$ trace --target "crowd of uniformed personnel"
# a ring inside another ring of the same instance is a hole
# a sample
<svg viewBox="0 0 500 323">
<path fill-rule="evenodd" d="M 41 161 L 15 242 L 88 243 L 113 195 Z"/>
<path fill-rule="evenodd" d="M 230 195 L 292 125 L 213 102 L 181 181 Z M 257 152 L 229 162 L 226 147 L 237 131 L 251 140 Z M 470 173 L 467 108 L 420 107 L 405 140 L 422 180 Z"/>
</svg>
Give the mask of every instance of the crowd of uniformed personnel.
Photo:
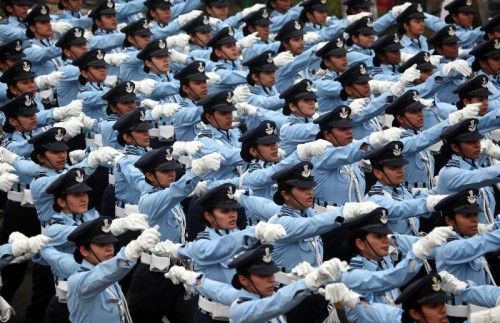
<svg viewBox="0 0 500 323">
<path fill-rule="evenodd" d="M 500 12 L 474 28 L 475 9 L 471 0 L 447 1 L 444 20 L 425 12 L 419 3 L 403 2 L 376 19 L 371 12 L 374 3 L 369 0 L 345 0 L 346 17 L 328 16 L 331 0 L 304 0 L 292 6 L 290 0 L 267 0 L 229 16 L 230 0 L 102 0 L 85 14 L 80 0 L 58 0 L 58 12 L 29 0 L 3 0 L 4 19 L 0 23 L 0 121 L 3 129 L 0 151 L 0 185 L 3 214 L 1 254 L 0 322 L 7 322 L 16 315 L 23 322 L 71 323 L 192 322 L 498 322 L 500 315 L 500 219 L 500 162 Z M 10 305 L 32 261 L 32 297 L 25 313 L 16 312 Z"/>
</svg>

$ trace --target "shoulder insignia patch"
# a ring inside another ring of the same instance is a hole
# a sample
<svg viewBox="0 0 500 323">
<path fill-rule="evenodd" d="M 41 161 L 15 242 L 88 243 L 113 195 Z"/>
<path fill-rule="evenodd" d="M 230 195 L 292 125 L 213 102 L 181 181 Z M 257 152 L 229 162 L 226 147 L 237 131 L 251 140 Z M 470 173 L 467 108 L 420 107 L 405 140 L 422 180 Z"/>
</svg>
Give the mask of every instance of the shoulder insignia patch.
<svg viewBox="0 0 500 323">
<path fill-rule="evenodd" d="M 37 172 L 36 172 L 34 176 L 34 178 L 35 180 L 39 178 L 46 177 L 47 177 L 47 174 L 44 172 L 39 172 L 41 171 Z"/>
</svg>

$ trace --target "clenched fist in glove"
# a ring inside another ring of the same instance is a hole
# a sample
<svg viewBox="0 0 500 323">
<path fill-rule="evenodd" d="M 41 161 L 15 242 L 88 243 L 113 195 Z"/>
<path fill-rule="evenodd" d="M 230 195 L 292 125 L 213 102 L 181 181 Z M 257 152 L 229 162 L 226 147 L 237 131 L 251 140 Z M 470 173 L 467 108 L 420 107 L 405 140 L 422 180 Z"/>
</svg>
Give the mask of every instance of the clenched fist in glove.
<svg viewBox="0 0 500 323">
<path fill-rule="evenodd" d="M 93 119 L 89 117 L 85 114 L 84 113 L 80 113 L 77 117 L 74 117 L 83 124 L 84 128 L 91 130 L 93 130 L 93 128 L 97 120 Z"/>
<path fill-rule="evenodd" d="M 233 92 L 232 103 L 234 104 L 242 102 L 245 102 L 250 95 L 251 94 L 250 89 L 247 85 L 243 85 L 236 87 L 234 91 Z"/>
<path fill-rule="evenodd" d="M 72 117 L 67 120 L 62 122 L 55 123 L 53 127 L 61 127 L 65 129 L 66 130 L 65 139 L 69 139 L 81 133 L 81 129 L 85 127 L 84 126 L 79 120 L 74 117 Z"/>
<path fill-rule="evenodd" d="M 359 299 L 360 295 L 353 291 L 349 289 L 342 283 L 335 283 L 327 285 L 323 290 L 321 287 L 318 291 L 318 293 L 324 296 L 327 301 L 332 304 L 340 303 L 346 306 L 351 309 L 355 309 Z"/>
<path fill-rule="evenodd" d="M 128 259 L 132 261 L 136 261 L 140 257 L 142 252 L 148 251 L 156 246 L 160 240 L 160 234 L 158 224 L 154 228 L 150 228 L 143 231 L 139 237 L 135 240 L 131 241 L 125 248 L 125 254 Z"/>
<path fill-rule="evenodd" d="M 430 233 L 423 237 L 418 241 L 413 244 L 412 249 L 415 255 L 419 258 L 423 260 L 427 259 L 431 252 L 434 248 L 440 246 L 446 242 L 448 237 L 455 235 L 455 233 L 452 226 L 448 226 L 446 227 L 437 227 L 430 232 Z"/>
<path fill-rule="evenodd" d="M 56 34 L 62 35 L 72 28 L 73 27 L 70 23 L 61 21 L 59 22 L 52 21 L 51 24 L 53 32 L 58 33 Z"/>
<path fill-rule="evenodd" d="M 179 48 L 183 48 L 190 45 L 189 44 L 190 36 L 186 34 L 180 34 L 178 35 L 170 36 L 166 38 L 167 46 L 168 49 Z"/>
<path fill-rule="evenodd" d="M 220 75 L 214 72 L 207 72 L 205 73 L 209 79 L 207 81 L 207 86 L 210 87 L 211 87 L 219 83 L 221 79 Z"/>
<path fill-rule="evenodd" d="M 275 56 L 273 60 L 275 65 L 278 67 L 280 67 L 290 63 L 294 60 L 294 55 L 289 51 L 284 51 Z"/>
<path fill-rule="evenodd" d="M 46 75 L 42 75 L 35 77 L 34 81 L 38 89 L 43 90 L 48 88 L 57 86 L 59 83 L 64 74 L 63 73 L 58 71 L 55 71 L 51 73 Z"/>
<path fill-rule="evenodd" d="M 132 213 L 127 216 L 123 218 L 117 218 L 113 220 L 110 226 L 110 231 L 114 236 L 118 236 L 128 231 L 133 231 L 144 230 L 150 227 L 149 226 L 147 220 L 148 215 L 137 213 Z"/>
<path fill-rule="evenodd" d="M 481 154 L 484 154 L 489 157 L 496 159 L 500 159 L 500 146 L 496 145 L 494 142 L 489 139 L 483 139 L 481 142 Z"/>
<path fill-rule="evenodd" d="M 172 283 L 176 285 L 182 283 L 188 286 L 193 286 L 196 284 L 196 280 L 202 276 L 204 274 L 191 271 L 188 270 L 181 266 L 172 266 L 174 267 L 170 268 L 169 272 L 165 274 L 165 278 L 169 279 L 173 282 Z"/>
<path fill-rule="evenodd" d="M 378 93 L 382 94 L 389 90 L 394 83 L 394 82 L 389 81 L 377 80 L 370 80 L 369 83 L 371 92 L 374 93 Z"/>
<path fill-rule="evenodd" d="M 239 115 L 242 116 L 256 116 L 258 113 L 259 112 L 258 107 L 255 106 L 245 102 L 240 102 L 242 103 L 236 103 L 235 106 Z"/>
<path fill-rule="evenodd" d="M 346 16 L 346 21 L 347 19 L 348 24 L 351 24 L 364 17 L 367 16 L 371 17 L 372 15 L 372 13 L 370 12 L 362 12 L 360 13 Z"/>
<path fill-rule="evenodd" d="M 135 93 L 141 93 L 147 96 L 151 94 L 155 87 L 157 83 L 155 80 L 149 79 L 143 79 L 145 80 L 137 81 L 133 81 L 135 85 Z"/>
<path fill-rule="evenodd" d="M 0 163 L 0 175 L 2 175 L 8 173 L 13 173 L 15 172 L 15 168 L 7 163 Z"/>
<path fill-rule="evenodd" d="M 440 201 L 448 196 L 449 195 L 429 195 L 426 199 L 426 205 L 429 212 L 435 212 L 435 207 Z"/>
<path fill-rule="evenodd" d="M 72 164 L 73 165 L 79 163 L 85 159 L 86 155 L 86 151 L 84 150 L 74 150 L 70 152 L 69 153 L 69 157 Z"/>
<path fill-rule="evenodd" d="M 343 216 L 345 220 L 349 222 L 354 220 L 360 216 L 361 215 L 366 214 L 371 212 L 377 208 L 381 207 L 380 206 L 374 202 L 370 201 L 365 201 L 367 202 L 350 202 L 346 203 L 343 207 Z"/>
<path fill-rule="evenodd" d="M 308 274 L 312 272 L 315 268 L 305 261 L 303 261 L 293 268 L 287 275 L 290 278 L 296 280 L 303 278 Z"/>
<path fill-rule="evenodd" d="M 297 153 L 300 159 L 304 161 L 308 161 L 309 160 L 313 157 L 318 157 L 324 154 L 327 148 L 333 145 L 329 142 L 323 139 L 319 139 L 315 141 L 297 145 Z"/>
<path fill-rule="evenodd" d="M 240 51 L 246 48 L 249 48 L 255 45 L 260 39 L 257 35 L 259 34 L 256 32 L 254 32 L 237 41 L 236 44 L 237 49 Z"/>
<path fill-rule="evenodd" d="M 7 173 L 0 175 L 0 190 L 4 192 L 6 192 L 10 191 L 10 190 L 15 183 L 19 181 L 19 179 L 18 175 L 10 173 Z"/>
<path fill-rule="evenodd" d="M 183 65 L 186 64 L 187 61 L 189 57 L 189 55 L 179 52 L 174 49 L 170 49 L 172 50 L 169 50 L 171 62 Z"/>
<path fill-rule="evenodd" d="M 29 238 L 22 234 L 18 232 L 14 232 L 9 236 L 9 241 L 12 245 L 12 253 L 14 257 L 18 257 L 28 253 L 34 254 L 38 253 L 40 249 L 44 247 L 52 239 L 42 234 Z"/>
<path fill-rule="evenodd" d="M 254 234 L 255 238 L 259 240 L 265 244 L 269 244 L 273 243 L 277 240 L 286 236 L 286 232 L 284 227 L 282 225 L 263 222 L 261 221 L 256 225 Z"/>
<path fill-rule="evenodd" d="M 203 158 L 193 160 L 192 165 L 192 171 L 196 176 L 200 177 L 204 175 L 210 171 L 214 171 L 219 169 L 222 161 L 224 160 L 224 157 L 219 153 L 214 152 L 202 157 Z"/>
<path fill-rule="evenodd" d="M 141 101 L 140 106 L 146 109 L 151 109 L 160 104 L 158 103 L 160 102 L 150 99 L 145 99 Z"/>
<path fill-rule="evenodd" d="M 254 5 L 248 8 L 243 9 L 242 14 L 243 17 L 245 17 L 250 14 L 254 12 L 256 12 L 262 8 L 266 7 L 265 6 L 264 4 L 254 4 Z"/>
<path fill-rule="evenodd" d="M 120 153 L 115 149 L 111 147 L 107 146 L 103 147 L 101 147 L 96 150 L 89 153 L 87 161 L 90 168 L 95 168 L 100 165 L 104 165 L 109 162 L 113 162 L 115 157 Z"/>
<path fill-rule="evenodd" d="M 306 44 L 312 44 L 317 43 L 320 39 L 321 38 L 319 34 L 315 32 L 306 32 L 303 37 L 305 45 Z"/>
<path fill-rule="evenodd" d="M 164 240 L 166 241 L 160 242 L 152 249 L 151 250 L 152 253 L 160 257 L 166 257 L 170 258 L 179 259 L 178 251 L 182 244 L 174 243 L 173 242 L 169 240 Z"/>
<path fill-rule="evenodd" d="M 482 103 L 473 103 L 467 105 L 462 109 L 458 111 L 453 112 L 449 114 L 448 118 L 450 125 L 454 125 L 457 124 L 466 119 L 473 118 L 477 117 L 479 112 L 480 107 Z"/>
<path fill-rule="evenodd" d="M 401 136 L 405 133 L 405 130 L 400 128 L 393 127 L 388 129 L 371 133 L 369 137 L 369 144 L 374 148 L 378 148 L 383 146 L 392 141 L 400 140 Z"/>
<path fill-rule="evenodd" d="M 0 147 L 0 162 L 10 164 L 8 165 L 13 165 L 13 163 L 17 157 L 19 157 L 18 155 L 10 151 L 3 147 Z"/>
<path fill-rule="evenodd" d="M 417 64 L 414 64 L 404 72 L 400 79 L 391 86 L 391 92 L 396 96 L 400 96 L 404 93 L 406 88 L 409 84 L 415 80 L 420 78 L 421 76 L 420 70 L 417 69 Z"/>
<path fill-rule="evenodd" d="M 340 279 L 342 273 L 348 270 L 348 264 L 344 261 L 340 261 L 337 257 L 332 259 L 324 262 L 318 267 L 305 276 L 305 282 L 308 288 L 312 291 L 316 291 L 320 286 L 330 282 L 336 281 Z"/>
<path fill-rule="evenodd" d="M 202 150 L 204 147 L 203 143 L 202 143 L 198 141 L 189 141 L 187 142 L 177 141 L 172 145 L 173 151 L 173 155 L 177 157 L 187 155 L 191 156 L 192 155 Z"/>
<path fill-rule="evenodd" d="M 467 77 L 472 73 L 472 69 L 471 68 L 466 61 L 461 59 L 457 59 L 457 60 L 444 64 L 442 68 L 442 72 L 445 77 L 452 76 L 453 71 L 457 76 L 460 75 L 466 77 Z"/>
<path fill-rule="evenodd" d="M 354 99 L 349 105 L 349 106 L 351 109 L 351 118 L 354 116 L 361 114 L 362 111 L 364 107 L 366 107 L 368 99 L 366 98 L 357 98 L 359 99 Z"/>
<path fill-rule="evenodd" d="M 460 295 L 462 290 L 468 287 L 468 284 L 458 279 L 453 275 L 449 273 L 446 271 L 441 271 L 440 270 L 439 275 L 441 278 L 441 290 L 445 292 L 450 293 L 454 295 Z"/>
<path fill-rule="evenodd" d="M 154 120 L 158 120 L 163 117 L 167 117 L 170 118 L 180 109 L 180 105 L 176 103 L 167 103 L 155 106 L 152 110 L 152 117 Z"/>
<path fill-rule="evenodd" d="M 119 66 L 130 59 L 129 55 L 128 55 L 124 53 L 111 53 L 105 55 L 104 60 L 106 63 L 112 66 Z"/>
<path fill-rule="evenodd" d="M 177 19 L 178 22 L 181 27 L 183 27 L 190 22 L 200 16 L 203 12 L 199 10 L 194 10 L 185 14 L 179 15 Z"/>
<path fill-rule="evenodd" d="M 75 117 L 82 113 L 83 104 L 83 100 L 72 100 L 68 105 L 61 107 L 55 107 L 53 110 L 53 117 L 57 120 L 62 120 L 69 117 Z"/>
<path fill-rule="evenodd" d="M 400 5 L 394 6 L 391 10 L 391 14 L 392 12 L 393 16 L 397 18 L 397 17 L 409 7 L 411 6 L 411 4 L 410 2 L 406 2 Z"/>
</svg>

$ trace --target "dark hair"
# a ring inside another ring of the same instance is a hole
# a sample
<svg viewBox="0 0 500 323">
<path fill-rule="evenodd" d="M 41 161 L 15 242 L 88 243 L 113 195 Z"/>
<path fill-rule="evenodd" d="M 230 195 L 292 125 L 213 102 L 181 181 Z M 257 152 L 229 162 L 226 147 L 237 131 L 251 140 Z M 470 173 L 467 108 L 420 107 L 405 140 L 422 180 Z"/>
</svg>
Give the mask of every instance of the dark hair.
<svg viewBox="0 0 500 323">
<path fill-rule="evenodd" d="M 255 28 L 255 24 L 246 24 L 243 28 L 243 35 L 246 36 L 252 33 L 250 31 L 249 29 L 249 26 L 251 26 Z"/>
<path fill-rule="evenodd" d="M 414 304 L 413 302 L 408 304 L 403 302 L 402 306 L 403 310 L 402 317 L 402 323 L 413 323 L 416 321 L 410 316 L 409 311 L 412 309 L 418 310 L 420 311 L 421 310 L 421 306 L 418 304 Z"/>
<path fill-rule="evenodd" d="M 15 131 L 15 127 L 9 123 L 9 118 L 16 118 L 16 116 L 8 116 L 6 115 L 5 117 L 6 119 L 2 127 L 3 131 L 6 133 L 13 133 Z"/>
<path fill-rule="evenodd" d="M 123 139 L 123 135 L 126 134 L 131 135 L 131 133 L 129 132 L 123 132 L 119 131 L 118 134 L 117 138 L 117 142 L 122 146 L 124 147 L 126 144 L 125 140 Z"/>
<path fill-rule="evenodd" d="M 349 47 L 354 45 L 354 43 L 352 39 L 353 36 L 359 36 L 360 33 L 356 31 L 352 32 L 354 33 L 349 33 L 349 35 L 347 39 L 346 40 L 346 45 L 349 46 Z"/>
<path fill-rule="evenodd" d="M 62 210 L 62 208 L 58 205 L 57 200 L 58 198 L 62 198 L 64 199 L 66 198 L 66 194 L 56 194 L 58 195 L 54 195 L 53 207 L 52 205 L 53 210 L 57 212 L 61 212 Z"/>
<path fill-rule="evenodd" d="M 92 35 L 93 34 L 95 34 L 95 32 L 98 28 L 95 22 L 96 19 L 100 19 L 100 17 L 96 18 L 98 17 L 94 18 L 91 28 Z"/>
<path fill-rule="evenodd" d="M 84 258 L 83 257 L 80 252 L 80 247 L 82 246 L 76 245 L 76 248 L 73 253 L 74 258 L 76 262 L 80 264 L 82 263 Z M 84 244 L 86 245 L 82 245 L 85 249 L 90 250 L 90 244 Z"/>
<path fill-rule="evenodd" d="M 252 75 L 255 74 L 258 76 L 260 72 L 251 70 L 250 69 L 246 77 L 247 81 L 248 84 L 252 86 L 254 86 L 256 84 L 254 80 L 252 79 Z"/>
<path fill-rule="evenodd" d="M 143 69 L 145 73 L 149 73 L 150 71 L 149 67 L 146 66 L 146 62 L 148 59 L 151 63 L 152 62 L 151 57 L 148 57 L 144 59 Z"/>
<path fill-rule="evenodd" d="M 254 159 L 256 158 L 249 153 L 250 148 L 256 148 L 256 144 L 247 142 L 243 142 L 241 146 L 240 156 L 241 156 L 243 160 L 249 163 Z"/>
<path fill-rule="evenodd" d="M 81 85 L 85 85 L 87 83 L 87 79 L 86 79 L 82 76 L 81 71 L 85 70 L 89 70 L 86 68 L 82 69 L 80 72 L 80 76 L 79 74 L 78 80 Z"/>
<path fill-rule="evenodd" d="M 215 54 L 215 50 L 217 49 L 221 50 L 221 45 L 218 45 L 214 46 L 211 53 L 210 54 L 210 60 L 214 62 L 218 62 L 219 61 L 219 57 Z"/>
<path fill-rule="evenodd" d="M 205 209 L 202 205 L 200 205 L 201 213 L 200 217 L 200 221 L 201 223 L 207 225 L 205 226 L 210 226 L 210 224 L 206 219 L 204 215 L 205 212 L 208 212 L 209 214 L 213 214 L 213 209 L 214 211 L 215 207 L 209 207 Z"/>
<path fill-rule="evenodd" d="M 380 54 L 384 54 L 385 52 L 385 50 L 379 50 L 375 51 L 375 56 L 373 58 L 373 64 L 375 67 L 379 67 L 382 63 L 380 58 L 379 57 Z"/>
<path fill-rule="evenodd" d="M 179 94 L 180 96 L 184 98 L 188 97 L 187 93 L 181 88 L 184 86 L 188 86 L 189 88 L 189 81 L 191 80 L 185 78 L 180 81 Z"/>
<path fill-rule="evenodd" d="M 309 22 L 307 16 L 305 15 L 309 12 L 313 12 L 312 8 L 303 8 L 300 13 L 298 19 L 301 23 L 303 25 Z"/>
</svg>

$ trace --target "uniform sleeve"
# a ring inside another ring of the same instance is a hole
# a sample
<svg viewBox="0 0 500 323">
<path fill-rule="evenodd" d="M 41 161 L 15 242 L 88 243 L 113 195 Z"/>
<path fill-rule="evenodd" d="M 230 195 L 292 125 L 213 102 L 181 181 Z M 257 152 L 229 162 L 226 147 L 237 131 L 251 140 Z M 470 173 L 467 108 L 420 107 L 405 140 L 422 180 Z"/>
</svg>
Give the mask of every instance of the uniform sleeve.
<svg viewBox="0 0 500 323">
<path fill-rule="evenodd" d="M 303 143 L 315 141 L 316 136 L 319 131 L 319 126 L 311 122 L 304 124 L 291 124 L 289 123 L 282 126 L 280 130 L 280 136 L 282 140 L 287 142 L 287 143 L 295 146 L 299 144 L 303 144 Z"/>
<path fill-rule="evenodd" d="M 120 159 L 117 166 L 122 174 L 129 185 L 135 189 L 140 192 L 145 192 L 149 187 L 145 180 L 144 174 L 140 170 L 134 166 L 134 162 L 129 159 L 125 157 Z"/>
<path fill-rule="evenodd" d="M 450 126 L 449 122 L 450 121 L 446 120 L 426 130 L 422 131 L 418 134 L 414 136 L 405 137 L 400 139 L 404 143 L 403 156 L 410 156 L 415 154 L 427 148 L 440 141 L 440 136 L 444 128 Z"/>
<path fill-rule="evenodd" d="M 57 251 L 56 249 L 50 246 L 46 246 L 40 250 L 40 252 L 44 260 L 53 268 L 58 272 L 62 273 L 65 277 L 69 277 L 78 271 L 80 267 L 80 264 L 76 263 L 72 254 L 69 254 Z"/>
<path fill-rule="evenodd" d="M 392 92 L 388 91 L 378 97 L 370 102 L 366 107 L 364 107 L 361 113 L 352 117 L 353 123 L 356 124 L 362 123 L 376 117 L 384 111 L 387 106 L 387 98 L 392 95 Z"/>
<path fill-rule="evenodd" d="M 295 79 L 296 75 L 307 67 L 319 63 L 321 60 L 321 58 L 315 55 L 317 44 L 311 48 L 305 51 L 301 55 L 295 56 L 294 60 L 290 63 L 280 67 L 276 72 L 276 81 L 277 79 L 276 87 L 280 92 L 284 91 L 289 83 L 289 79 Z"/>
<path fill-rule="evenodd" d="M 340 147 L 331 147 L 327 148 L 325 152 L 321 157 L 317 157 L 313 158 L 313 163 L 316 169 L 335 169 L 340 167 L 344 165 L 349 165 L 354 163 L 362 159 L 366 153 L 366 151 L 362 150 L 361 146 L 365 145 L 366 143 L 362 141 L 356 141 L 346 146 Z"/>
<path fill-rule="evenodd" d="M 77 99 L 82 100 L 83 100 L 84 106 L 84 110 L 89 109 L 100 110 L 107 106 L 107 101 L 103 100 L 101 96 L 105 93 L 97 94 L 92 91 L 82 91 L 77 94 Z"/>
<path fill-rule="evenodd" d="M 417 198 L 408 200 L 404 200 L 400 201 L 394 200 L 388 198 L 383 195 L 374 194 L 374 195 L 369 196 L 367 200 L 372 201 L 385 208 L 389 211 L 389 221 L 398 221 L 409 218 L 418 216 L 429 217 L 430 213 L 427 207 L 426 200 L 425 198 Z"/>
<path fill-rule="evenodd" d="M 94 35 L 88 44 L 89 50 L 98 48 L 103 50 L 108 51 L 115 48 L 119 48 L 122 46 L 125 39 L 125 33 L 114 33 L 112 34 L 98 35 Z"/>
<path fill-rule="evenodd" d="M 188 1 L 184 1 L 176 4 L 171 7 L 171 19 L 176 19 L 179 15 L 190 12 L 190 11 L 198 9 L 202 4 L 200 0 L 190 0 Z"/>
<path fill-rule="evenodd" d="M 358 304 L 354 310 L 346 308 L 346 311 L 349 321 L 356 322 L 375 322 L 394 323 L 398 323 L 402 322 L 402 318 L 403 310 L 399 308 L 385 304 L 379 303 L 373 303 L 366 305 Z"/>
<path fill-rule="evenodd" d="M 174 125 L 177 126 L 183 127 L 190 126 L 194 125 L 200 122 L 201 120 L 202 109 L 199 107 L 186 107 L 188 108 L 183 108 L 178 111 L 173 117 L 172 120 Z"/>
<path fill-rule="evenodd" d="M 249 96 L 247 100 L 247 102 L 255 106 L 261 107 L 261 108 L 269 110 L 273 110 L 275 111 L 281 109 L 285 101 L 284 100 L 279 98 L 279 95 L 269 96 L 267 96 L 254 94 Z"/>
<path fill-rule="evenodd" d="M 142 12 L 144 9 L 144 1 L 142 0 L 131 0 L 133 1 L 124 2 L 120 2 L 116 11 L 117 13 L 117 18 L 120 19 L 127 19 L 131 15 Z"/>
<path fill-rule="evenodd" d="M 479 286 L 470 286 L 460 291 L 460 294 L 464 302 L 469 303 L 480 306 L 491 308 L 500 305 L 500 287 L 496 286 L 486 285 Z M 469 284 L 471 285 L 474 283 L 469 281 Z"/>
<path fill-rule="evenodd" d="M 4 267 L 9 264 L 13 259 L 14 261 L 14 257 L 12 254 L 12 245 L 7 243 L 0 246 L 0 269 Z"/>
<path fill-rule="evenodd" d="M 391 11 L 390 11 L 385 14 L 373 22 L 373 30 L 374 28 L 376 34 L 379 35 L 381 34 L 388 28 L 396 21 L 396 17 L 393 15 Z"/>
<path fill-rule="evenodd" d="M 172 81 L 170 82 L 157 82 L 154 89 L 148 97 L 151 98 L 159 98 L 163 99 L 167 96 L 170 96 L 178 94 L 179 92 L 180 83 L 177 81 Z"/>
<path fill-rule="evenodd" d="M 279 15 L 271 16 L 271 32 L 273 33 L 277 33 L 282 27 L 285 24 L 289 21 L 298 19 L 301 11 L 302 11 L 302 6 L 300 6 L 300 1 L 299 3 L 289 9 L 285 14 L 281 15 Z"/>
<path fill-rule="evenodd" d="M 60 57 L 62 52 L 61 48 L 55 46 L 45 47 L 40 47 L 32 45 L 32 46 L 25 48 L 23 51 L 27 59 L 35 63 L 39 63 L 55 58 Z"/>
<path fill-rule="evenodd" d="M 151 31 L 153 34 L 153 39 L 163 39 L 173 35 L 175 35 L 179 33 L 181 29 L 181 27 L 179 24 L 177 19 L 172 21 L 167 25 L 163 27 L 156 25 L 153 29 L 152 27 Z"/>
<path fill-rule="evenodd" d="M 197 159 L 213 152 L 217 152 L 223 155 L 224 159 L 225 159 L 222 163 L 222 165 L 232 165 L 230 166 L 238 165 L 243 163 L 240 153 L 241 148 L 239 147 L 229 148 L 231 147 L 223 147 L 217 144 L 214 139 L 204 136 L 203 137 L 199 137 L 195 139 L 203 143 L 204 147 L 200 152 L 196 154 Z"/>
<path fill-rule="evenodd" d="M 201 280 L 201 285 L 195 285 L 194 288 L 197 292 L 206 298 L 213 300 L 224 305 L 229 306 L 236 300 L 241 293 L 242 292 L 234 288 L 229 284 L 224 283 L 217 281 L 212 280 L 207 278 L 204 275 Z"/>
<path fill-rule="evenodd" d="M 276 182 L 270 177 L 277 172 L 282 170 L 290 166 L 300 163 L 301 161 L 296 152 L 295 152 L 278 163 L 268 167 L 254 170 L 245 174 L 243 180 L 243 186 L 253 189 L 266 188 L 264 187 L 270 186 Z"/>
<path fill-rule="evenodd" d="M 74 244 L 67 239 L 70 234 L 78 227 L 60 224 L 53 224 L 48 226 L 44 230 L 43 234 L 50 238 L 52 240 L 47 244 L 53 247 L 60 247 L 69 245 Z"/>
<path fill-rule="evenodd" d="M 427 13 L 424 13 L 425 17 L 424 21 L 426 27 L 431 29 L 436 32 L 448 25 L 445 21 L 438 17 Z"/>
<path fill-rule="evenodd" d="M 267 221 L 273 216 L 279 212 L 282 206 L 280 206 L 274 203 L 274 202 L 267 198 L 257 196 L 253 196 L 241 195 L 239 203 L 247 209 L 264 220 Z"/>
<path fill-rule="evenodd" d="M 437 192 L 442 192 L 459 191 L 468 188 L 473 188 L 477 189 L 498 183 L 500 172 L 500 165 L 495 165 L 473 170 L 469 170 L 456 167 L 448 167 L 441 169 L 437 186 Z"/>
</svg>

